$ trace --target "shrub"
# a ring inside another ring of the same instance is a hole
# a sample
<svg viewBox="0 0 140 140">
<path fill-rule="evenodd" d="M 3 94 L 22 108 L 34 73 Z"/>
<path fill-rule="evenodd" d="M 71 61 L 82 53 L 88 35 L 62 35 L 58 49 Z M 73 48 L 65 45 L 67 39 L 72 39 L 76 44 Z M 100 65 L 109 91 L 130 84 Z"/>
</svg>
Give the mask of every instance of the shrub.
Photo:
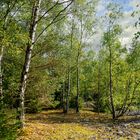
<svg viewBox="0 0 140 140">
<path fill-rule="evenodd" d="M 5 109 L 2 105 L 0 108 L 0 139 L 3 140 L 15 140 L 17 136 L 17 132 L 18 126 L 15 117 L 16 115 L 13 110 L 10 110 L 6 108 Z"/>
</svg>

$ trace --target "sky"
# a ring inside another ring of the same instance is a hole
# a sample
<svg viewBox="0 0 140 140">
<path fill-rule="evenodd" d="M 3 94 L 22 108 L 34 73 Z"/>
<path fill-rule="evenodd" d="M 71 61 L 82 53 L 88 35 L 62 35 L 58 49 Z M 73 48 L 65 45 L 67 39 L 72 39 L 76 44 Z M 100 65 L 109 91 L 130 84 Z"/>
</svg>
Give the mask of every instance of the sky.
<svg viewBox="0 0 140 140">
<path fill-rule="evenodd" d="M 129 3 L 134 0 L 111 0 L 114 2 L 119 4 L 123 6 L 124 11 L 129 11 L 133 10 L 133 8 Z M 105 0 L 107 1 L 109 0 Z"/>
<path fill-rule="evenodd" d="M 140 4 L 140 0 L 101 0 L 99 1 L 99 5 L 98 5 L 100 9 L 101 7 L 100 11 L 101 10 L 109 3 L 112 2 L 117 3 L 121 5 L 124 11 L 131 11 L 135 9 L 135 6 Z"/>
<path fill-rule="evenodd" d="M 107 7 L 108 3 L 113 2 L 120 4 L 122 8 L 123 16 L 119 21 L 119 23 L 122 27 L 122 33 L 119 39 L 120 39 L 121 42 L 124 47 L 129 48 L 131 47 L 132 39 L 134 37 L 134 33 L 137 32 L 139 29 L 138 29 L 134 26 L 136 21 L 137 21 L 140 14 L 140 13 L 136 15 L 134 16 L 136 17 L 133 17 L 131 16 L 133 12 L 138 10 L 140 11 L 140 0 L 100 0 L 97 7 L 97 17 L 103 16 L 104 15 L 106 11 L 106 5 Z M 101 26 L 99 24 L 97 28 L 98 32 L 94 37 L 94 43 L 95 45 L 93 46 L 98 46 L 100 42 L 101 38 L 103 34 L 103 31 Z M 101 23 L 102 25 L 102 22 Z"/>
</svg>

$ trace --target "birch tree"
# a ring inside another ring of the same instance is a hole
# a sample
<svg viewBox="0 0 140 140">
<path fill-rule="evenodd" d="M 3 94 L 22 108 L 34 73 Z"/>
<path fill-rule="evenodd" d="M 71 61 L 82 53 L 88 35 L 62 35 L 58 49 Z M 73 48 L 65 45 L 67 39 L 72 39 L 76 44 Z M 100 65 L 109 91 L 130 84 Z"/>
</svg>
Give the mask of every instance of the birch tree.
<svg viewBox="0 0 140 140">
<path fill-rule="evenodd" d="M 108 106 L 111 112 L 113 120 L 114 119 L 116 118 L 115 109 L 113 93 L 113 76 L 112 78 L 113 74 L 113 62 L 114 54 L 115 42 L 117 39 L 117 37 L 120 33 L 120 28 L 118 24 L 117 26 L 117 21 L 121 15 L 120 11 L 120 7 L 117 5 L 112 3 L 108 5 L 108 9 L 110 12 L 109 14 L 108 12 L 108 17 L 105 18 L 108 18 L 107 26 L 107 31 L 104 35 L 104 44 L 108 49 L 109 55 L 108 53 L 109 57 L 109 64 L 108 68 L 109 72 L 109 106 Z"/>
<path fill-rule="evenodd" d="M 30 4 L 32 4 L 32 10 L 30 23 L 29 32 L 29 40 L 27 44 L 25 56 L 25 59 L 24 64 L 22 69 L 20 85 L 19 90 L 19 94 L 20 96 L 18 100 L 20 100 L 18 109 L 18 113 L 17 118 L 20 119 L 21 123 L 21 127 L 24 127 L 25 121 L 25 109 L 24 105 L 25 101 L 25 92 L 27 84 L 27 80 L 30 66 L 32 56 L 32 52 L 35 45 L 38 40 L 42 35 L 49 27 L 50 26 L 60 20 L 60 19 L 57 18 L 71 5 L 72 1 L 68 1 L 58 2 L 60 1 L 55 2 L 55 4 L 47 10 L 44 13 L 44 10 L 42 16 L 40 12 L 41 10 L 41 5 L 43 1 L 39 0 L 35 1 L 34 1 Z M 46 18 L 46 14 L 48 14 L 55 6 L 64 4 L 65 3 L 69 3 L 63 8 L 53 17 L 51 22 L 44 28 L 36 36 L 37 32 L 37 27 L 38 25 L 45 16 Z"/>
</svg>

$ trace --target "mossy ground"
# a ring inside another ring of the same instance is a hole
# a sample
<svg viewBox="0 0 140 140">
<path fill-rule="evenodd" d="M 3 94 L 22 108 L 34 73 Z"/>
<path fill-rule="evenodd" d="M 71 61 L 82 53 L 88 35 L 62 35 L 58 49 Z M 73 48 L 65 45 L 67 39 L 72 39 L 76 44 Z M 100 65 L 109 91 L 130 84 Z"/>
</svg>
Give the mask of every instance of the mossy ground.
<svg viewBox="0 0 140 140">
<path fill-rule="evenodd" d="M 26 126 L 20 133 L 20 137 L 16 140 L 129 140 L 127 139 L 133 140 L 137 140 L 140 136 L 140 127 L 139 116 L 131 117 L 124 117 L 117 121 L 113 122 L 111 119 L 111 117 L 105 114 L 100 114 L 89 111 L 81 111 L 81 112 L 77 114 L 73 111 L 72 112 L 71 110 L 69 114 L 63 114 L 61 110 L 53 110 L 49 111 L 45 111 L 37 114 L 30 114 L 26 115 Z"/>
</svg>

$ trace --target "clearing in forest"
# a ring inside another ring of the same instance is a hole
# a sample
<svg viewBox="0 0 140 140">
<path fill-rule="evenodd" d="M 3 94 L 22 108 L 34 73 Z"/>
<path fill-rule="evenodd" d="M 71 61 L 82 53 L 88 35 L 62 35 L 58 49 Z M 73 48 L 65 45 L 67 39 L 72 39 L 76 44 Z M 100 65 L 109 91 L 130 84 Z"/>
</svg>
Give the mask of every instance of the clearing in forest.
<svg viewBox="0 0 140 140">
<path fill-rule="evenodd" d="M 82 111 L 78 114 L 77 115 L 74 111 L 70 111 L 70 113 L 66 115 L 66 114 L 61 113 L 63 112 L 59 110 L 53 110 L 49 111 L 44 111 L 37 114 L 28 114 L 26 117 L 26 127 L 20 133 L 20 137 L 16 140 L 129 140 L 127 139 L 134 140 L 139 140 L 140 136 L 140 116 L 126 116 L 114 122 L 111 119 L 111 117 L 105 114 L 100 114 L 89 111 Z"/>
</svg>

